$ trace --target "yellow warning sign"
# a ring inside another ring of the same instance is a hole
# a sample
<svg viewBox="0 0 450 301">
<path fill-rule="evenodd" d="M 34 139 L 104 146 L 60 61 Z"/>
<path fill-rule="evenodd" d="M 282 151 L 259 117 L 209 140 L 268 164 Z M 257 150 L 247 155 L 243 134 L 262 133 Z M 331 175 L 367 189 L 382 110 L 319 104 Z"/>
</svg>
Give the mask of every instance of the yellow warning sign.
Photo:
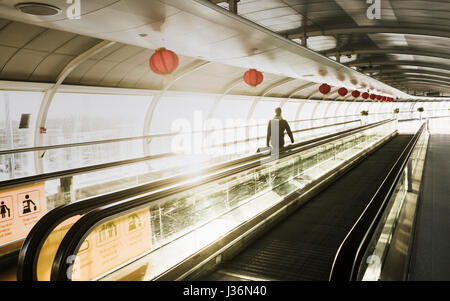
<svg viewBox="0 0 450 301">
<path fill-rule="evenodd" d="M 144 209 L 109 221 L 99 226 L 92 232 L 88 236 L 81 246 L 75 259 L 72 274 L 72 280 L 91 280 L 106 273 L 123 264 L 147 252 L 151 249 L 151 236 L 150 213 L 148 209 Z"/>
<path fill-rule="evenodd" d="M 46 212 L 46 202 L 45 187 L 44 182 L 5 190 L 0 191 L 0 246 L 17 240 L 24 239 L 34 225 Z"/>
</svg>

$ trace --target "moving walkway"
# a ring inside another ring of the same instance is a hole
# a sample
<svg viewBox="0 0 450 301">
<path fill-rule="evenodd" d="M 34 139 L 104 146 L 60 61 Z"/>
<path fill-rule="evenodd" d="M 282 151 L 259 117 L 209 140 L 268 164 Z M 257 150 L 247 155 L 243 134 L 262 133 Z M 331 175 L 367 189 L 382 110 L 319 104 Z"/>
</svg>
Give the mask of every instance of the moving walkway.
<svg viewBox="0 0 450 301">
<path fill-rule="evenodd" d="M 203 280 L 214 279 L 238 280 L 243 279 L 296 281 L 305 280 L 325 281 L 329 279 L 335 257 L 339 250 L 340 246 L 381 185 L 388 171 L 394 164 L 411 139 L 413 135 L 400 135 L 391 140 L 327 188 L 309 201 L 300 209 L 295 212 L 262 237 L 250 245 L 219 270 L 210 275 L 204 276 Z"/>
<path fill-rule="evenodd" d="M 291 146 L 277 156 L 265 152 L 251 156 L 246 162 L 211 173 L 202 174 L 183 182 L 161 188 L 144 195 L 133 197 L 92 210 L 81 217 L 73 224 L 58 245 L 50 276 L 51 280 L 151 280 L 184 279 L 212 261 L 220 263 L 227 251 L 235 249 L 287 214 L 291 210 L 295 209 L 363 158 L 396 135 L 396 121 L 388 120 Z"/>
<path fill-rule="evenodd" d="M 135 158 L 109 162 L 88 162 L 93 165 L 76 165 L 83 162 L 71 162 L 72 169 L 62 170 L 57 170 L 47 167 L 42 174 L 34 174 L 30 169 L 25 177 L 7 179 L 0 182 L 0 191 L 16 194 L 25 187 L 38 186 L 41 190 L 39 219 L 45 212 L 55 209 L 55 214 L 64 209 L 59 207 L 69 203 L 81 200 L 83 204 L 91 204 L 82 210 L 83 214 L 96 207 L 104 204 L 149 191 L 155 187 L 167 185 L 171 182 L 178 181 L 190 173 L 188 168 L 180 169 L 179 164 L 185 166 L 188 158 L 179 154 L 170 152 L 153 154 Z M 295 120 L 291 121 L 296 140 L 310 140 L 328 133 L 335 133 L 357 127 L 362 122 L 354 116 L 349 116 L 337 123 L 335 118 L 303 120 Z M 50 151 L 63 149 L 86 150 L 93 145 L 125 143 L 129 141 L 159 138 L 164 137 L 169 138 L 185 133 L 163 133 L 146 136 L 56 145 L 0 151 L 0 155 L 8 156 L 19 153 L 31 154 L 38 152 L 48 156 Z M 247 131 L 249 138 L 241 140 L 225 141 L 218 144 L 209 145 L 204 147 L 214 148 L 221 147 L 248 148 L 253 144 L 260 144 L 266 137 L 255 135 L 262 129 L 266 129 L 264 124 L 250 124 L 244 126 L 205 131 L 197 133 L 205 135 Z M 16 264 L 19 251 L 27 233 L 15 233 L 12 228 L 13 235 L 8 238 L 3 238 L 0 247 L 0 265 L 4 271 L 12 265 Z M 246 156 L 241 153 L 232 153 L 224 155 L 202 156 L 191 169 L 204 172 L 222 168 L 220 162 L 231 161 L 238 163 L 247 160 Z M 3 272 L 0 279 L 11 280 L 16 278 L 10 273 L 5 276 Z M 2 227 L 2 233 L 8 229 Z M 41 231 L 38 226 L 35 231 Z M 173 162 L 168 164 L 168 160 Z"/>
</svg>

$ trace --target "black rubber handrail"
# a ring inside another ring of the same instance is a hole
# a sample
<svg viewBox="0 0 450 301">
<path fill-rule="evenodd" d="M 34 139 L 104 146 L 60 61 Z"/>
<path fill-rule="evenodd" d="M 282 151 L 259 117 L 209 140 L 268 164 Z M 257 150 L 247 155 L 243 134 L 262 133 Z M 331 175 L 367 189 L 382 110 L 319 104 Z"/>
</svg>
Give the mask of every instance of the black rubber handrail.
<svg viewBox="0 0 450 301">
<path fill-rule="evenodd" d="M 194 172 L 183 173 L 160 179 L 125 189 L 88 198 L 60 206 L 51 210 L 39 220 L 31 230 L 24 241 L 19 254 L 17 270 L 17 280 L 24 281 L 38 280 L 36 271 L 39 254 L 42 247 L 45 241 L 52 231 L 61 223 L 71 217 L 84 214 L 95 208 L 121 200 L 146 193 L 172 184 L 189 178 L 195 173 L 200 171 L 198 170 Z M 253 155 L 218 164 L 201 169 L 200 172 L 211 172 L 239 164 L 247 160 L 263 156 L 263 153 Z"/>
<path fill-rule="evenodd" d="M 66 170 L 47 173 L 2 181 L 0 183 L 0 189 L 4 189 L 36 183 L 44 181 L 77 175 L 115 167 L 147 161 L 173 157 L 180 155 L 175 153 L 161 153 L 163 154 L 150 155 L 136 158 L 110 162 L 87 166 Z M 222 147 L 226 147 L 230 145 L 263 139 L 266 136 L 258 136 L 260 137 L 249 138 L 210 146 L 207 148 Z M 360 121 L 359 119 L 355 120 L 320 126 L 292 131 L 295 134 L 299 132 L 303 132 L 340 125 L 352 123 Z"/>
<path fill-rule="evenodd" d="M 55 208 L 42 217 L 32 229 L 26 238 L 20 251 L 17 270 L 17 274 L 18 280 L 37 280 L 37 275 L 36 270 L 37 266 L 37 262 L 41 248 L 50 233 L 62 222 L 73 216 L 84 214 L 98 207 L 152 191 L 159 189 L 190 178 L 192 174 L 217 172 L 219 170 L 232 167 L 251 160 L 259 160 L 263 157 L 269 155 L 268 150 L 263 152 L 214 165 L 199 170 L 172 176 L 118 191 L 98 196 L 92 197 Z M 320 141 L 326 139 L 331 139 L 336 136 L 381 124 L 390 120 L 387 120 L 373 124 L 350 129 L 340 132 L 319 137 L 306 141 L 287 146 L 286 149 L 290 149 L 295 147 L 299 147 Z"/>
<path fill-rule="evenodd" d="M 365 209 L 351 229 L 340 246 L 335 257 L 329 277 L 329 281 L 353 281 L 357 280 L 359 268 L 362 262 L 365 253 L 376 230 L 378 225 L 399 181 L 418 140 L 425 129 L 425 122 L 419 129 L 402 152 Z"/>
<path fill-rule="evenodd" d="M 51 280 L 70 280 L 70 276 L 66 273 L 71 264 L 65 260 L 71 255 L 76 254 L 82 243 L 89 233 L 99 225 L 118 216 L 147 207 L 150 203 L 173 194 L 181 192 L 199 185 L 219 180 L 226 177 L 254 168 L 261 165 L 261 159 L 241 165 L 221 172 L 205 176 L 201 181 L 194 183 L 184 183 L 153 192 L 143 197 L 139 197 L 126 200 L 99 207 L 91 211 L 78 220 L 67 233 L 60 244 L 52 266 L 51 276 Z M 269 157 L 263 163 L 277 160 L 311 148 L 319 146 L 334 140 L 348 136 L 392 121 L 390 118 L 389 120 L 379 122 L 354 129 L 338 135 L 333 134 L 328 138 L 302 146 L 291 145 L 286 147 L 286 151 L 281 152 L 277 158 Z"/>
</svg>

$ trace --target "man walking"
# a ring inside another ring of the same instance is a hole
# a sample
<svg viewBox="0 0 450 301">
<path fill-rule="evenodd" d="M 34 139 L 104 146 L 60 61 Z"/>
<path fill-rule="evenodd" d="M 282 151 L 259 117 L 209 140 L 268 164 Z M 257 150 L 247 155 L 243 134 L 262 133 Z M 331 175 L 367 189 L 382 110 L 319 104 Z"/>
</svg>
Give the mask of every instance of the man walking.
<svg viewBox="0 0 450 301">
<path fill-rule="evenodd" d="M 282 118 L 281 115 L 282 111 L 280 107 L 275 108 L 275 117 L 269 121 L 267 131 L 267 137 L 266 144 L 268 148 L 270 143 L 273 149 L 277 151 L 281 150 L 284 146 L 284 136 L 286 131 L 290 138 L 292 143 L 294 143 L 293 135 L 289 125 L 287 121 Z"/>
</svg>

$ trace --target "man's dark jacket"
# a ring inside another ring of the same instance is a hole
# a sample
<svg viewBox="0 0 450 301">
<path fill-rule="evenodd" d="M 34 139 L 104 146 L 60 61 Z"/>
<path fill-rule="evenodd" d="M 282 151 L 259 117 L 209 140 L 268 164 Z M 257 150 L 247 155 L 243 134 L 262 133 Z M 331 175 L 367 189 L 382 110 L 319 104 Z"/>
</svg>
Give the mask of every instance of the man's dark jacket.
<svg viewBox="0 0 450 301">
<path fill-rule="evenodd" d="M 279 148 L 285 147 L 284 146 L 284 139 L 285 131 L 286 131 L 290 138 L 292 143 L 294 142 L 293 134 L 292 133 L 289 125 L 287 121 L 281 118 L 283 117 L 280 116 L 275 116 L 274 119 L 270 120 L 268 124 L 267 131 L 267 136 L 266 145 L 269 146 L 269 142 L 271 143 L 272 147 L 277 148 L 277 145 Z M 272 135 L 272 130 L 275 130 L 278 129 L 278 145 L 276 140 L 276 135 Z"/>
</svg>

